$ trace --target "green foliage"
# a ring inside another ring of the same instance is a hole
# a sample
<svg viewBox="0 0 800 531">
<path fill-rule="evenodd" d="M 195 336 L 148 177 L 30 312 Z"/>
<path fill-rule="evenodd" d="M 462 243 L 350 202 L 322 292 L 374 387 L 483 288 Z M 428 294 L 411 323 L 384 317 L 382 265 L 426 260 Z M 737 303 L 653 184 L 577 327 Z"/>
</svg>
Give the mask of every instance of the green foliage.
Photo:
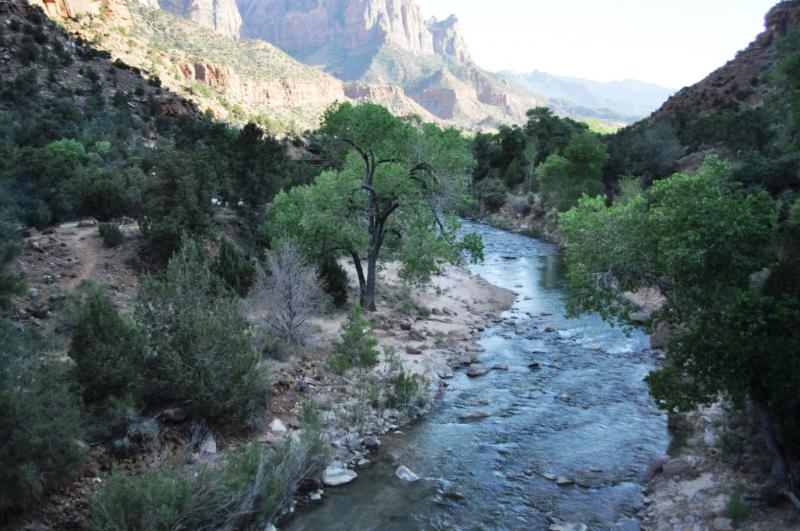
<svg viewBox="0 0 800 531">
<path fill-rule="evenodd" d="M 579 198 L 584 194 L 592 196 L 602 193 L 603 189 L 602 178 L 602 169 L 608 157 L 605 145 L 593 134 L 585 132 L 574 135 L 562 155 L 550 155 L 536 170 L 536 174 L 545 204 L 561 211 L 567 210 L 576 204 Z"/>
<path fill-rule="evenodd" d="M 348 311 L 348 321 L 341 329 L 341 341 L 334 344 L 337 354 L 331 362 L 334 372 L 340 373 L 351 367 L 369 368 L 377 363 L 379 353 L 376 348 L 378 341 L 371 335 L 372 329 L 371 324 L 364 316 L 362 306 L 356 305 Z"/>
<path fill-rule="evenodd" d="M 246 297 L 255 280 L 256 269 L 254 264 L 240 253 L 236 249 L 229 240 L 221 238 L 220 249 L 214 261 L 211 266 L 211 271 L 220 277 L 230 289 L 242 297 Z"/>
<path fill-rule="evenodd" d="M 0 320 L 0 411 L 0 514 L 10 509 L 30 506 L 47 490 L 73 477 L 80 470 L 83 454 L 77 442 L 81 432 L 81 418 L 78 399 L 70 390 L 70 383 L 60 363 L 43 361 L 44 346 L 30 334 L 16 330 L 10 323 Z"/>
<path fill-rule="evenodd" d="M 71 340 L 69 355 L 75 363 L 74 371 L 75 379 L 80 385 L 85 402 L 89 404 L 98 404 L 113 397 L 122 398 L 129 393 L 136 391 L 140 385 L 143 348 L 140 331 L 130 319 L 119 315 L 116 307 L 101 288 L 94 288 L 78 309 L 77 321 Z"/>
<path fill-rule="evenodd" d="M 208 163 L 207 157 L 212 155 L 207 151 L 190 154 L 165 149 L 158 152 L 153 158 L 150 176 L 143 191 L 142 219 L 139 224 L 154 250 L 164 256 L 169 256 L 178 248 L 183 232 L 193 236 L 202 236 L 207 233 L 211 222 L 214 182 L 217 178 L 214 172 L 215 166 Z"/>
<path fill-rule="evenodd" d="M 473 193 L 481 206 L 481 210 L 486 209 L 491 212 L 499 210 L 506 202 L 507 188 L 503 182 L 496 178 L 487 178 L 476 182 L 473 186 Z"/>
<path fill-rule="evenodd" d="M 340 307 L 346 306 L 348 299 L 348 278 L 345 270 L 332 255 L 325 255 L 320 259 L 319 266 L 319 272 L 323 285 L 324 290 L 330 297 L 335 306 Z"/>
<path fill-rule="evenodd" d="M 201 465 L 196 471 L 186 470 L 176 455 L 159 468 L 147 470 L 139 474 L 117 470 L 105 481 L 103 486 L 90 501 L 91 514 L 88 525 L 92 530 L 179 529 L 263 529 L 264 525 L 275 521 L 281 510 L 287 506 L 302 482 L 320 473 L 327 459 L 327 446 L 320 434 L 318 424 L 308 423 L 296 439 L 291 439 L 276 451 L 267 450 L 261 443 L 251 443 L 228 451 L 224 459 L 215 466 Z"/>
<path fill-rule="evenodd" d="M 667 364 L 647 377 L 651 391 L 661 406 L 669 410 L 689 410 L 699 403 L 710 403 L 722 393 L 740 403 L 746 397 L 776 405 L 795 397 L 800 375 L 793 353 L 800 348 L 795 331 L 800 323 L 800 307 L 795 297 L 762 291 L 751 275 L 775 263 L 774 246 L 776 219 L 774 204 L 765 192 L 747 193 L 738 184 L 729 180 L 730 165 L 711 159 L 697 175 L 678 174 L 654 184 L 647 200 L 641 197 L 607 207 L 601 198 L 583 198 L 577 207 L 561 216 L 561 227 L 565 236 L 570 288 L 568 307 L 572 312 L 594 310 L 609 318 L 625 319 L 631 308 L 618 297 L 619 292 L 657 285 L 663 290 L 667 302 L 653 319 L 670 323 L 684 332 L 670 344 Z"/>
<path fill-rule="evenodd" d="M 257 420 L 266 400 L 266 383 L 259 365 L 259 356 L 252 348 L 239 300 L 227 290 L 222 280 L 212 272 L 197 242 L 185 237 L 179 250 L 170 261 L 163 275 L 144 277 L 140 282 L 136 308 L 136 315 L 146 334 L 145 366 L 141 377 L 145 384 L 144 396 L 149 403 L 185 404 L 191 414 L 219 421 L 242 423 Z"/>
<path fill-rule="evenodd" d="M 390 387 L 387 397 L 387 406 L 412 414 L 415 408 L 424 405 L 428 390 L 427 383 L 422 384 L 418 378 L 406 372 L 401 360 L 391 351 L 386 351 L 386 357 L 387 363 L 391 374 Z"/>
<path fill-rule="evenodd" d="M 15 233 L 13 224 L 6 220 L 0 215 L 0 244 L 0 307 L 6 305 L 8 295 L 18 294 L 21 292 L 24 284 L 21 276 L 8 272 L 7 268 L 20 250 L 19 239 Z M 5 192 L 1 188 L 0 193 Z M 0 207 L 5 206 L 0 203 Z"/>
<path fill-rule="evenodd" d="M 744 520 L 749 516 L 750 512 L 749 506 L 742 500 L 742 489 L 739 488 L 730 493 L 726 508 L 727 516 L 735 522 L 739 523 Z"/>
<path fill-rule="evenodd" d="M 98 227 L 99 233 L 107 247 L 112 248 L 117 246 L 123 243 L 124 237 L 118 225 L 114 223 L 100 223 Z"/>
<path fill-rule="evenodd" d="M 437 270 L 441 263 L 462 261 L 462 251 L 474 251 L 474 240 L 467 248 L 457 237 L 458 219 L 447 214 L 454 211 L 466 199 L 467 181 L 465 177 L 472 164 L 466 142 L 458 131 L 393 117 L 385 108 L 369 103 L 354 105 L 346 103 L 332 107 L 326 112 L 320 132 L 327 139 L 332 157 L 342 169 L 321 173 L 311 185 L 299 186 L 278 195 L 268 208 L 267 221 L 261 228 L 271 240 L 287 235 L 297 240 L 307 254 L 316 258 L 329 254 L 353 258 L 360 273 L 361 305 L 370 310 L 374 309 L 377 261 L 389 255 L 399 259 L 407 276 L 414 279 L 424 278 Z"/>
</svg>

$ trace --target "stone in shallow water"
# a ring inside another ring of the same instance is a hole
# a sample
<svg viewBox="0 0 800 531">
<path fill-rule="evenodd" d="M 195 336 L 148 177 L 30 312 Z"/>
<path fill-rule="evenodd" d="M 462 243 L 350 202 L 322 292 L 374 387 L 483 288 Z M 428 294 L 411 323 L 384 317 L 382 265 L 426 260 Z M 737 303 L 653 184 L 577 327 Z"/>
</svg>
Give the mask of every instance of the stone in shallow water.
<svg viewBox="0 0 800 531">
<path fill-rule="evenodd" d="M 323 484 L 330 487 L 333 487 L 346 484 L 351 482 L 357 478 L 356 472 L 337 465 L 329 465 L 326 469 L 323 475 Z"/>
<path fill-rule="evenodd" d="M 473 363 L 468 367 L 467 371 L 467 375 L 471 377 L 476 377 L 484 375 L 490 371 L 490 368 L 478 363 Z"/>
<path fill-rule="evenodd" d="M 575 484 L 575 480 L 571 478 L 570 478 L 562 476 L 558 477 L 556 481 L 557 485 L 566 487 L 567 486 L 571 486 Z"/>
<path fill-rule="evenodd" d="M 404 481 L 410 482 L 414 482 L 420 480 L 419 476 L 415 474 L 415 473 L 405 466 L 402 465 L 397 468 L 395 472 L 395 476 Z"/>
<path fill-rule="evenodd" d="M 478 420 L 486 418 L 492 415 L 488 412 L 483 410 L 474 410 L 468 412 L 462 413 L 459 417 L 460 420 Z"/>
</svg>

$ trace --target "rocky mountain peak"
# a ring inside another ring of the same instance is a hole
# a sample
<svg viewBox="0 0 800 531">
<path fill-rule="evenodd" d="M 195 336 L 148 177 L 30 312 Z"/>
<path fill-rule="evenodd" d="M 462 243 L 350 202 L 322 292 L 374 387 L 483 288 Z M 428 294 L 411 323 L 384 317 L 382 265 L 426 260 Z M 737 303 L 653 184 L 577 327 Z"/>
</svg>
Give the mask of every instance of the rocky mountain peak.
<svg viewBox="0 0 800 531">
<path fill-rule="evenodd" d="M 242 24 L 242 19 L 235 0 L 160 0 L 160 7 L 184 17 L 202 26 L 209 28 L 222 35 L 233 38 L 239 38 Z M 156 0 L 147 0 L 151 3 Z"/>
<path fill-rule="evenodd" d="M 428 21 L 427 25 L 433 36 L 434 53 L 449 58 L 459 63 L 467 64 L 473 62 L 467 48 L 457 17 L 452 15 L 443 21 L 437 21 L 435 17 Z"/>
</svg>

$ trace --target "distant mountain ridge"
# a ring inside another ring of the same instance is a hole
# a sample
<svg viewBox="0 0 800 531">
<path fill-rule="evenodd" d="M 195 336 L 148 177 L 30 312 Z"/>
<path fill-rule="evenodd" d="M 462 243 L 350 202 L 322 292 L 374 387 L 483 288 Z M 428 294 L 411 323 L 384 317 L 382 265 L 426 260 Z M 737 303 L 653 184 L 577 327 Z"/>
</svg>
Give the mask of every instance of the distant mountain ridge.
<svg viewBox="0 0 800 531">
<path fill-rule="evenodd" d="M 658 85 L 630 79 L 619 81 L 603 82 L 568 76 L 558 76 L 538 71 L 523 73 L 504 71 L 502 75 L 526 89 L 547 99 L 556 109 L 568 114 L 632 123 L 649 115 L 668 99 L 676 90 Z"/>
</svg>

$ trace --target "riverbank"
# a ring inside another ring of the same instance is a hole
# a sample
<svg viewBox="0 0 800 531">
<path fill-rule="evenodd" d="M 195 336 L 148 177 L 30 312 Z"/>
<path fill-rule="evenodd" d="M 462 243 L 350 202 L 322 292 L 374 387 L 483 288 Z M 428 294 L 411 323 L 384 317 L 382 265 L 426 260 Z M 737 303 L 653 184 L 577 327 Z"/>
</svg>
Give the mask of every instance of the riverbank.
<svg viewBox="0 0 800 531">
<path fill-rule="evenodd" d="M 398 265 L 390 262 L 380 273 L 377 310 L 372 316 L 374 323 L 373 333 L 381 353 L 378 365 L 372 370 L 350 370 L 340 376 L 334 373 L 328 363 L 346 316 L 342 311 L 317 317 L 313 322 L 313 344 L 302 357 L 274 364 L 272 372 L 282 375 L 273 392 L 270 426 L 289 426 L 286 432 L 269 429 L 258 435 L 258 440 L 277 446 L 299 427 L 303 404 L 311 399 L 319 409 L 325 435 L 332 448 L 331 462 L 321 482 L 300 494 L 296 501 L 302 504 L 315 504 L 323 502 L 330 488 L 356 480 L 359 471 L 369 467 L 380 447 L 380 437 L 400 430 L 427 414 L 458 369 L 471 366 L 483 349 L 476 344 L 482 331 L 499 319 L 501 313 L 511 307 L 517 295 L 513 292 L 494 285 L 460 267 L 448 266 L 423 285 L 412 288 L 403 284 L 398 275 Z M 403 400 L 398 400 L 397 376 L 402 373 L 415 382 L 415 390 Z M 356 285 L 353 265 L 343 261 L 352 290 Z M 289 517 L 293 509 L 292 505 L 284 517 Z"/>
<path fill-rule="evenodd" d="M 721 401 L 711 406 L 701 408 L 673 421 L 673 438 L 670 455 L 654 462 L 648 478 L 645 502 L 647 507 L 640 514 L 645 530 L 664 531 L 677 529 L 689 531 L 728 531 L 734 529 L 769 531 L 800 528 L 800 514 L 770 484 L 770 459 L 763 442 L 760 432 L 748 412 L 728 409 Z"/>
</svg>

